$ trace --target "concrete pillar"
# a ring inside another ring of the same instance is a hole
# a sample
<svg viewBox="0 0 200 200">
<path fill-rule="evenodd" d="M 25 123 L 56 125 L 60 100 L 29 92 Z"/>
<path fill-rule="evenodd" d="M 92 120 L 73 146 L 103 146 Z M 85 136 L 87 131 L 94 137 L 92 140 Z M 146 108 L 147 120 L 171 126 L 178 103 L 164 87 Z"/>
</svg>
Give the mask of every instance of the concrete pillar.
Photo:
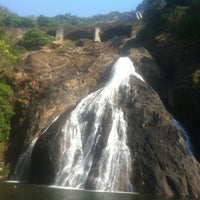
<svg viewBox="0 0 200 200">
<path fill-rule="evenodd" d="M 23 30 L 19 28 L 17 30 L 17 37 L 15 38 L 19 39 L 22 39 L 24 34 Z"/>
<path fill-rule="evenodd" d="M 94 41 L 97 42 L 101 42 L 100 33 L 100 28 L 96 27 L 95 26 L 95 30 Z"/>
<path fill-rule="evenodd" d="M 62 29 L 58 29 L 56 32 L 56 41 L 62 41 L 64 38 L 64 30 Z"/>
</svg>

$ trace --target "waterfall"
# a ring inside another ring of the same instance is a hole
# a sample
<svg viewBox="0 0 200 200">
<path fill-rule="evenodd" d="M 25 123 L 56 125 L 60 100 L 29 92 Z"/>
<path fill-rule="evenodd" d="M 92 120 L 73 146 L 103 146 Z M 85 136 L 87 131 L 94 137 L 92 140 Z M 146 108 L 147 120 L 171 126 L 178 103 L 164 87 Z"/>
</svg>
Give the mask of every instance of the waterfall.
<svg viewBox="0 0 200 200">
<path fill-rule="evenodd" d="M 190 144 L 190 140 L 185 130 L 179 121 L 178 121 L 174 118 L 173 117 L 172 121 L 180 132 L 181 132 L 181 135 L 185 144 L 187 152 L 190 156 L 194 157 L 194 156 L 191 143 Z"/>
<path fill-rule="evenodd" d="M 17 164 L 15 169 L 14 174 L 15 178 L 14 176 L 15 181 L 22 181 L 27 182 L 29 178 L 30 173 L 30 169 L 31 157 L 34 146 L 38 138 L 38 137 L 34 139 L 30 144 L 27 149 L 20 157 Z"/>
<path fill-rule="evenodd" d="M 41 134 L 49 134 L 54 136 L 54 132 L 56 132 L 55 136 L 52 141 L 53 146 L 50 147 L 52 151 L 48 152 L 45 156 L 55 154 L 56 159 L 52 159 L 50 164 L 57 164 L 51 169 L 56 176 L 53 176 L 52 181 L 54 186 L 58 186 L 81 189 L 88 189 L 104 191 L 113 191 L 136 192 L 132 179 L 134 176 L 132 168 L 134 164 L 129 147 L 127 145 L 127 132 L 128 128 L 126 112 L 127 109 L 126 104 L 134 101 L 132 94 L 133 93 L 130 82 L 133 77 L 144 81 L 142 77 L 135 72 L 134 65 L 128 57 L 120 57 L 113 67 L 109 81 L 101 88 L 85 97 L 76 107 L 72 112 L 62 116 L 61 123 L 56 123 L 56 126 L 51 129 L 50 127 L 58 118 L 57 116 Z M 29 177 L 31 162 L 31 157 L 35 144 L 40 137 L 34 139 L 26 150 L 21 156 L 15 170 L 15 180 L 22 181 L 28 181 Z M 173 118 L 172 121 L 180 131 L 184 141 L 189 155 L 193 156 L 188 136 L 179 122 Z M 40 162 L 44 157 L 36 154 L 39 158 Z M 39 165 L 37 158 L 35 163 L 34 162 L 34 156 L 32 162 Z M 54 148 L 57 150 L 52 154 Z M 44 168 L 45 171 L 49 163 Z M 41 175 L 43 171 L 38 176 Z"/>
<path fill-rule="evenodd" d="M 14 171 L 14 181 L 19 181 L 28 182 L 30 173 L 31 158 L 34 147 L 36 143 L 39 138 L 40 137 L 36 137 L 29 145 L 25 151 L 26 152 L 23 152 L 21 156 L 20 156 Z M 45 129 L 40 136 L 45 133 L 48 128 L 57 120 L 59 116 L 56 116 L 52 121 Z"/>
<path fill-rule="evenodd" d="M 124 101 L 129 97 L 130 89 L 129 80 L 132 75 L 143 80 L 141 76 L 135 72 L 135 69 L 131 61 L 128 57 L 121 57 L 116 63 L 113 68 L 111 80 L 106 84 L 104 88 L 98 90 L 92 93 L 82 100 L 73 111 L 62 128 L 62 137 L 63 137 L 61 146 L 62 152 L 62 159 L 60 162 L 60 168 L 57 174 L 55 185 L 78 188 L 82 188 L 89 187 L 96 190 L 113 191 L 134 191 L 130 181 L 131 173 L 131 157 L 129 148 L 126 144 L 127 140 L 126 132 L 127 128 L 126 116 L 125 116 L 119 103 Z"/>
<path fill-rule="evenodd" d="M 142 19 L 143 17 L 141 12 L 140 11 L 136 11 L 135 13 L 138 20 Z"/>
</svg>

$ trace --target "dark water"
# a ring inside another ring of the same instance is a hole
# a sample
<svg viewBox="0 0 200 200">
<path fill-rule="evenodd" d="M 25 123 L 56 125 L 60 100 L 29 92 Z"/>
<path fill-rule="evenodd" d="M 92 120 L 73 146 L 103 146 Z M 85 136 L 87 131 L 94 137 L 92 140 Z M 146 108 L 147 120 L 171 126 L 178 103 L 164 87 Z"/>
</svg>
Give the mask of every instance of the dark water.
<svg viewBox="0 0 200 200">
<path fill-rule="evenodd" d="M 169 198 L 151 195 L 127 194 L 129 193 L 109 193 L 88 191 L 69 189 L 55 188 L 43 186 L 30 185 L 26 184 L 9 183 L 5 183 L 1 182 L 0 185 L 0 200 L 188 200 L 193 198 L 179 198 L 174 197 Z"/>
</svg>

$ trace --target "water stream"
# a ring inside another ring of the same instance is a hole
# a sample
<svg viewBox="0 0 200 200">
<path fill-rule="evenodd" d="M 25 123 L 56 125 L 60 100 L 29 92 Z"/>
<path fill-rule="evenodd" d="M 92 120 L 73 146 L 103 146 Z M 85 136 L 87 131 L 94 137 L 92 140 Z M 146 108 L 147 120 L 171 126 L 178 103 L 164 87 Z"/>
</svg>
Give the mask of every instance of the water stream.
<svg viewBox="0 0 200 200">
<path fill-rule="evenodd" d="M 130 182 L 131 172 L 131 158 L 128 146 L 126 145 L 127 139 L 126 131 L 127 127 L 126 118 L 120 106 L 120 102 L 126 101 L 130 93 L 130 88 L 129 81 L 131 75 L 141 79 L 143 78 L 135 72 L 135 69 L 130 59 L 126 57 L 119 59 L 116 63 L 113 68 L 111 80 L 107 83 L 105 87 L 94 92 L 89 95 L 80 102 L 65 123 L 62 129 L 62 133 L 63 141 L 61 145 L 62 151 L 62 159 L 60 164 L 60 168 L 55 183 L 57 185 L 67 186 L 77 188 L 83 188 L 87 185 L 93 189 L 107 191 L 135 191 Z M 103 141 L 106 137 L 107 141 Z"/>
</svg>

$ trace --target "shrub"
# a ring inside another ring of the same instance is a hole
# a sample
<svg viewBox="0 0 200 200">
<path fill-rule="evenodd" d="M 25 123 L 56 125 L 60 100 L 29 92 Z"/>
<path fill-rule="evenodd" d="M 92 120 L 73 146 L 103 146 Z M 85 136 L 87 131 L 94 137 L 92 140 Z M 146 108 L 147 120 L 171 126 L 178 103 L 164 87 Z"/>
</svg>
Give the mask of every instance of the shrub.
<svg viewBox="0 0 200 200">
<path fill-rule="evenodd" d="M 198 69 L 193 73 L 192 78 L 193 84 L 195 89 L 199 89 L 200 87 L 200 69 Z"/>
<path fill-rule="evenodd" d="M 6 41 L 0 39 L 0 61 L 1 67 L 12 62 L 13 63 L 17 61 L 18 59 L 18 57 L 11 52 L 11 46 L 5 42 Z"/>
<path fill-rule="evenodd" d="M 14 115 L 13 108 L 10 103 L 10 101 L 13 95 L 13 92 L 11 88 L 7 85 L 3 83 L 0 83 L 0 142 L 5 141 L 7 137 L 11 127 L 10 122 L 11 117 Z"/>
<path fill-rule="evenodd" d="M 43 46 L 48 45 L 53 39 L 53 37 L 52 36 L 48 36 L 45 32 L 40 30 L 41 29 L 32 29 L 28 31 L 24 36 L 21 43 L 26 49 L 31 50 L 35 50 L 39 49 Z"/>
</svg>

